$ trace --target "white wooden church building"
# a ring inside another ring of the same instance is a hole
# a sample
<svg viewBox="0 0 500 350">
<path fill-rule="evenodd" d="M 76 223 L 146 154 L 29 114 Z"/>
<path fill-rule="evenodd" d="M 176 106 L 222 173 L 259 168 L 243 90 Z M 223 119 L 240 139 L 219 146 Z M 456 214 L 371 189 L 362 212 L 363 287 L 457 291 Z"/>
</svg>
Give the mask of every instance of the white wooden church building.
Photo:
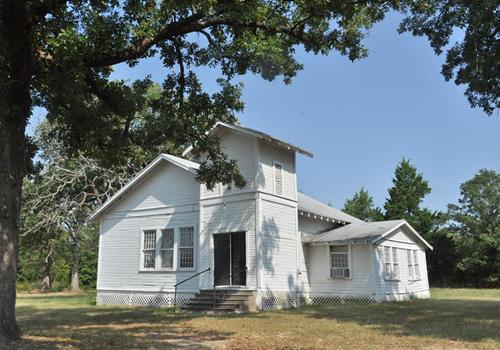
<svg viewBox="0 0 500 350">
<path fill-rule="evenodd" d="M 327 303 L 341 300 L 382 301 L 429 297 L 429 290 L 425 251 L 432 248 L 405 220 L 365 222 L 307 196 L 297 191 L 296 154 L 312 157 L 310 152 L 258 131 L 218 122 L 212 130 L 220 139 L 223 150 L 231 159 L 235 159 L 247 185 L 241 189 L 229 186 L 217 186 L 211 191 L 195 180 L 198 164 L 189 159 L 190 147 L 185 151 L 182 158 L 166 154 L 160 155 L 90 217 L 100 222 L 100 232 L 97 289 L 98 304 L 121 304 L 166 306 L 174 304 L 174 285 L 200 273 L 179 286 L 175 299 L 181 304 L 187 302 L 199 291 L 216 289 L 249 291 L 257 310 L 294 306 L 304 303 Z"/>
</svg>

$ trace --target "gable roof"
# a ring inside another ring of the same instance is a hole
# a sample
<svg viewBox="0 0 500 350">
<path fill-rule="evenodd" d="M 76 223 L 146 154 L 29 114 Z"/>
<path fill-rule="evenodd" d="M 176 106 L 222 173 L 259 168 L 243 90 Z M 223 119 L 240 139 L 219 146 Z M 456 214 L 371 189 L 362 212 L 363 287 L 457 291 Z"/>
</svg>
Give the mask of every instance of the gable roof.
<svg viewBox="0 0 500 350">
<path fill-rule="evenodd" d="M 101 214 L 109 208 L 124 195 L 133 189 L 136 184 L 137 184 L 160 164 L 164 161 L 169 162 L 195 175 L 199 168 L 199 164 L 170 154 L 163 153 L 156 158 L 125 185 L 103 204 L 92 213 L 87 220 L 88 221 L 94 220 Z"/>
<path fill-rule="evenodd" d="M 358 222 L 364 222 L 357 218 L 343 212 L 342 211 L 325 204 L 302 193 L 297 191 L 297 198 L 299 214 L 311 214 L 326 218 L 332 219 L 343 224 Z"/>
<path fill-rule="evenodd" d="M 217 122 L 214 126 L 208 133 L 211 133 L 220 128 L 226 128 L 240 132 L 260 139 L 266 141 L 270 143 L 289 150 L 300 153 L 311 158 L 314 157 L 312 153 L 302 148 L 293 145 L 287 142 L 281 140 L 270 135 L 257 130 L 246 127 L 241 126 L 222 122 Z M 182 154 L 182 156 L 186 156 L 193 149 L 192 145 L 186 148 Z"/>
<path fill-rule="evenodd" d="M 375 243 L 385 238 L 399 228 L 404 226 L 406 228 L 422 243 L 431 250 L 434 248 L 426 241 L 404 220 L 392 220 L 390 221 L 362 222 L 353 223 L 316 235 L 311 235 L 305 238 L 304 242 L 315 244 L 340 243 L 362 241 Z"/>
</svg>

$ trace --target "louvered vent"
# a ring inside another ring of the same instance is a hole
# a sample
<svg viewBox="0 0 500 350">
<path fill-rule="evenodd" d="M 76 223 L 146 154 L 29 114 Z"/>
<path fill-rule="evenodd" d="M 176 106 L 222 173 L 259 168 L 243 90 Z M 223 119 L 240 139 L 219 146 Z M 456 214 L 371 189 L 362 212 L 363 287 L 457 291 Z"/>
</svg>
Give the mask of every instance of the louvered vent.
<svg viewBox="0 0 500 350">
<path fill-rule="evenodd" d="M 281 164 L 275 162 L 274 165 L 274 180 L 275 194 L 279 196 L 283 196 L 283 169 Z"/>
</svg>

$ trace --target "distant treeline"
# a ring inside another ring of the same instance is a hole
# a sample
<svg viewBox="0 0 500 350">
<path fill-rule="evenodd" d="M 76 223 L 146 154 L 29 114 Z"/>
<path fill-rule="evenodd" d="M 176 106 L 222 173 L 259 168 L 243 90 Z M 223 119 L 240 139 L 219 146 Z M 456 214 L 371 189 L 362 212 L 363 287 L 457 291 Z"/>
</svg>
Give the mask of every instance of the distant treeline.
<svg viewBox="0 0 500 350">
<path fill-rule="evenodd" d="M 374 207 L 373 199 L 363 187 L 344 203 L 344 211 L 361 219 L 369 221 L 400 219 L 406 219 L 433 247 L 434 251 L 427 251 L 427 261 L 430 285 L 442 287 L 477 287 L 496 288 L 500 287 L 500 174 L 494 170 L 482 169 L 471 179 L 463 183 L 460 187 L 461 196 L 456 204 L 448 204 L 446 212 L 432 211 L 421 206 L 424 197 L 432 191 L 429 184 L 408 160 L 403 159 L 396 168 L 392 186 L 388 191 L 388 196 L 383 208 Z"/>
<path fill-rule="evenodd" d="M 131 145 L 130 152 L 104 163 L 98 154 L 71 153 L 59 139 L 54 136 L 53 125 L 45 121 L 38 128 L 35 140 L 39 149 L 40 163 L 25 180 L 23 187 L 23 201 L 19 255 L 18 285 L 24 289 L 38 288 L 45 291 L 66 288 L 77 291 L 82 287 L 95 289 L 98 251 L 98 225 L 85 221 L 90 214 L 122 186 L 139 170 L 161 151 L 175 152 L 174 146 L 164 149 L 156 147 L 146 148 L 144 144 Z M 457 204 L 449 204 L 446 212 L 432 211 L 422 206 L 423 198 L 432 191 L 428 182 L 407 159 L 402 159 L 395 169 L 392 187 L 388 189 L 388 196 L 383 208 L 376 207 L 368 191 L 362 188 L 345 202 L 343 211 L 367 221 L 406 219 L 435 249 L 426 253 L 430 285 L 441 286 L 500 287 L 500 174 L 494 170 L 481 170 L 471 179 L 460 186 L 461 196 Z"/>
</svg>

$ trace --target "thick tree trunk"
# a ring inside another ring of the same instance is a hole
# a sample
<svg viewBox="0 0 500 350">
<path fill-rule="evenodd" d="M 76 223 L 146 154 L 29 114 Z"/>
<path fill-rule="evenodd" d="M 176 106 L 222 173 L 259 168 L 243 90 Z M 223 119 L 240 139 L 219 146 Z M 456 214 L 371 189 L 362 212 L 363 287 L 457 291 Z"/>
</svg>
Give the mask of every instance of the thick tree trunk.
<svg viewBox="0 0 500 350">
<path fill-rule="evenodd" d="M 79 272 L 80 249 L 80 245 L 78 239 L 74 238 L 76 239 L 73 239 L 72 250 L 72 257 L 73 261 L 71 273 L 71 291 L 74 292 L 78 292 L 80 291 L 79 280 Z"/>
<path fill-rule="evenodd" d="M 16 323 L 15 315 L 17 260 L 21 198 L 21 190 L 25 163 L 24 154 L 25 147 L 24 138 L 25 127 L 24 122 L 18 123 L 18 119 L 14 117 L 16 113 L 19 117 L 30 112 L 29 103 L 22 101 L 18 101 L 20 106 L 24 105 L 24 108 L 13 107 L 7 103 L 7 113 L 0 111 L 0 222 L 0 338 L 15 339 L 19 338 L 19 330 Z M 6 105 L 1 105 L 0 109 L 4 109 Z"/>
<path fill-rule="evenodd" d="M 12 340 L 19 338 L 20 333 L 15 316 L 17 261 L 22 183 L 26 165 L 25 152 L 25 127 L 31 111 L 30 87 L 32 76 L 32 60 L 33 56 L 32 45 L 33 32 L 28 13 L 26 2 L 15 0 L 0 1 L 0 32 L 2 40 L 3 62 L 1 62 L 3 70 L 0 76 L 0 337 Z"/>
</svg>

